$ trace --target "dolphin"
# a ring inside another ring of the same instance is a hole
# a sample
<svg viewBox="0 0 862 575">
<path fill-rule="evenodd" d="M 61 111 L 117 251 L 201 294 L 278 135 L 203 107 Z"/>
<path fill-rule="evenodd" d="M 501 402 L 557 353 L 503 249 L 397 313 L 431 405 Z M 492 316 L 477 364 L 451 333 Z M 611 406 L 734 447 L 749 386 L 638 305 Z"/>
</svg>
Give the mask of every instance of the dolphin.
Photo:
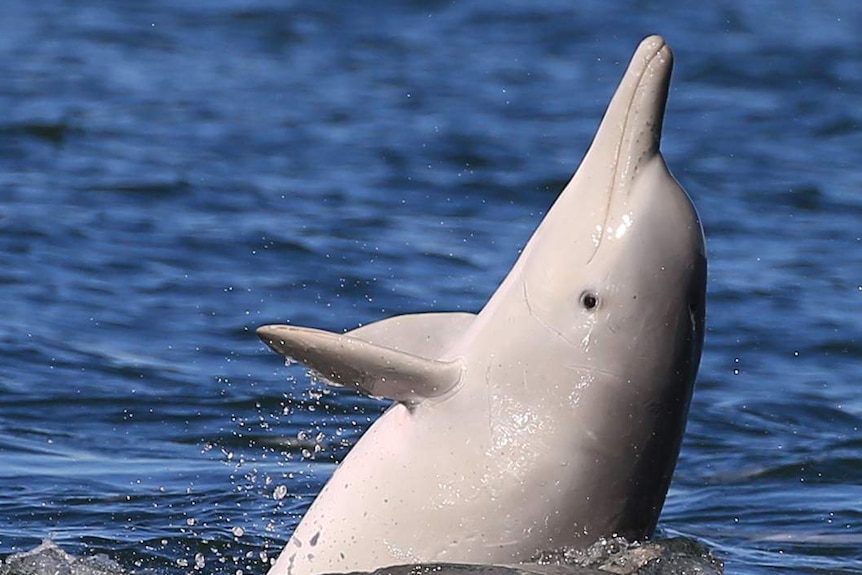
<svg viewBox="0 0 862 575">
<path fill-rule="evenodd" d="M 649 36 L 639 45 L 579 168 L 531 237 L 514 267 L 479 313 L 431 313 L 396 316 L 341 334 L 285 324 L 259 327 L 258 336 L 277 353 L 304 364 L 326 382 L 395 401 L 356 443 L 312 504 L 268 575 L 306 575 L 329 572 L 369 571 L 386 566 L 424 562 L 510 564 L 526 561 L 538 551 L 567 546 L 583 547 L 604 536 L 619 535 L 632 540 L 650 537 L 656 525 L 677 459 L 703 343 L 705 310 L 706 260 L 702 227 L 692 202 L 668 170 L 658 147 L 672 68 L 672 51 L 660 36 Z"/>
</svg>

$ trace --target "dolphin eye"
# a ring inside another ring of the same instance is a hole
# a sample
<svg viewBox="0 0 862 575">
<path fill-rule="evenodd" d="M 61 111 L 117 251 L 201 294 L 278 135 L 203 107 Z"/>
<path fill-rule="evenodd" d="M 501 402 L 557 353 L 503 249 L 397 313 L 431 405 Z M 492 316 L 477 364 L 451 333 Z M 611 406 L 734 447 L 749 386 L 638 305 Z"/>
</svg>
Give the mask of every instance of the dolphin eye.
<svg viewBox="0 0 862 575">
<path fill-rule="evenodd" d="M 588 290 L 583 292 L 580 296 L 579 300 L 582 307 L 587 310 L 591 311 L 597 307 L 599 303 L 598 296 L 593 292 Z"/>
</svg>

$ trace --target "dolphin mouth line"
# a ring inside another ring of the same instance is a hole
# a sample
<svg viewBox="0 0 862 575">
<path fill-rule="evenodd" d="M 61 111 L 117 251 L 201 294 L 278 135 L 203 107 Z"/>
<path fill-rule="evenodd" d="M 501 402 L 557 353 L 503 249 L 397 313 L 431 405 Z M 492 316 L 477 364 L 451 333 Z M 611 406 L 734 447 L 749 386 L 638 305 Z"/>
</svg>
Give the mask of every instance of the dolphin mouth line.
<svg viewBox="0 0 862 575">
<path fill-rule="evenodd" d="M 628 101 L 625 106 L 624 120 L 617 143 L 613 161 L 613 167 L 611 175 L 610 191 L 607 196 L 605 213 L 594 249 L 587 261 L 587 265 L 593 260 L 598 252 L 605 237 L 611 213 L 611 207 L 620 190 L 626 177 L 620 177 L 624 171 L 631 171 L 631 165 L 627 162 L 624 166 L 621 158 L 630 158 L 633 136 L 635 130 L 633 116 L 637 115 L 635 111 L 638 94 L 646 88 L 649 80 L 653 79 L 653 74 L 649 74 L 653 67 L 653 63 L 666 51 L 670 56 L 668 44 L 661 38 L 642 62 L 641 69 L 636 72 L 636 80 L 635 85 L 628 97 Z M 661 136 L 661 129 L 664 111 L 662 110 L 654 127 L 656 131 L 656 152 L 658 149 L 658 142 Z"/>
</svg>

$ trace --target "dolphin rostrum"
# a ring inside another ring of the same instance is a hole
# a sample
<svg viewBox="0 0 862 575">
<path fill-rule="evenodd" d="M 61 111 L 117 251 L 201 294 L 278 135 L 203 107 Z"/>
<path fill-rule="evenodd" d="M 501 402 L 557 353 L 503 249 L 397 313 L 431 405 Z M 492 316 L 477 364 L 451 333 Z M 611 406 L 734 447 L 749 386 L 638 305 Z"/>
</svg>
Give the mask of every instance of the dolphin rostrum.
<svg viewBox="0 0 862 575">
<path fill-rule="evenodd" d="M 306 514 L 268 574 L 297 575 L 364 570 L 416 562 L 511 563 L 527 560 L 538 551 L 565 546 L 585 546 L 603 536 L 649 537 L 656 525 L 677 459 L 703 342 L 705 305 L 706 261 L 702 228 L 691 201 L 667 169 L 659 148 L 673 55 L 661 37 L 651 35 L 637 49 L 580 166 L 527 244 L 516 264 L 480 313 L 428 313 L 393 317 L 341 334 L 281 324 L 259 327 L 258 336 L 276 352 L 304 364 L 329 382 L 395 401 L 348 453 Z"/>
</svg>

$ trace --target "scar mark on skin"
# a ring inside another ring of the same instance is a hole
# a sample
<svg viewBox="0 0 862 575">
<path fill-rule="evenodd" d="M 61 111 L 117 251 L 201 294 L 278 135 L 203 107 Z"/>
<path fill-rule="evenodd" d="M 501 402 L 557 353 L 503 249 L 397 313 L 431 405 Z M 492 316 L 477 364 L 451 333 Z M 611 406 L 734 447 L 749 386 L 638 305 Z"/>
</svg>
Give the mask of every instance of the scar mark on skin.
<svg viewBox="0 0 862 575">
<path fill-rule="evenodd" d="M 621 380 L 625 377 L 621 375 L 608 370 L 600 369 L 595 367 L 589 366 L 582 364 L 567 364 L 565 367 L 570 370 L 583 370 L 587 372 L 600 374 L 610 376 Z"/>
<path fill-rule="evenodd" d="M 571 346 L 576 346 L 576 344 L 569 339 L 566 335 L 551 326 L 546 322 L 537 314 L 534 311 L 530 303 L 527 285 L 526 281 L 522 282 L 523 296 L 525 304 L 530 315 L 544 327 L 550 331 Z"/>
</svg>

